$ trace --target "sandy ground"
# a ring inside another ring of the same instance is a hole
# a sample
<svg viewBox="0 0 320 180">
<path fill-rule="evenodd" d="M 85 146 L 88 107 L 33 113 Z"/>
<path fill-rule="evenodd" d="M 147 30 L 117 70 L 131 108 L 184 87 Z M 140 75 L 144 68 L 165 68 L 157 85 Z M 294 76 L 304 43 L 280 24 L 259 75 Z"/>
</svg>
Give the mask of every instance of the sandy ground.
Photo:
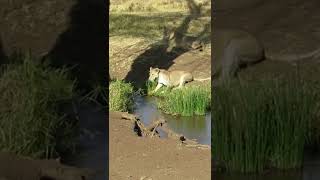
<svg viewBox="0 0 320 180">
<path fill-rule="evenodd" d="M 133 130 L 134 124 L 130 121 L 121 119 L 121 112 L 109 112 L 109 180 L 126 180 L 124 179 L 134 180 L 209 180 L 211 176 L 211 150 L 186 147 L 182 145 L 177 141 L 172 139 L 148 138 L 139 137 Z"/>
</svg>

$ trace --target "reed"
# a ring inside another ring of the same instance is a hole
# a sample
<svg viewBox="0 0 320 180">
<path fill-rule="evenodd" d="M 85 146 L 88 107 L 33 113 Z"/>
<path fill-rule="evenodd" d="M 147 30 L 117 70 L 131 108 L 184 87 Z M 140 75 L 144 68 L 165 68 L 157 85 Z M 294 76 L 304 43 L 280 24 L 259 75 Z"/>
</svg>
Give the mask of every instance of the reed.
<svg viewBox="0 0 320 180">
<path fill-rule="evenodd" d="M 160 88 L 157 92 L 151 93 L 152 89 L 153 91 L 157 83 L 149 82 L 146 84 L 147 90 L 147 94 L 159 97 L 158 102 L 158 108 L 162 109 L 166 113 L 174 115 L 188 116 L 199 115 L 204 115 L 210 107 L 211 103 L 211 89 L 209 85 L 199 86 L 194 86 L 184 87 L 180 89 L 173 90 L 170 88 L 164 87 Z"/>
<path fill-rule="evenodd" d="M 292 78 L 289 80 L 281 79 L 250 83 L 233 82 L 225 85 L 219 88 L 214 89 L 212 110 L 213 118 L 212 140 L 213 148 L 213 156 L 221 162 L 228 171 L 253 172 L 261 172 L 267 168 L 273 167 L 282 169 L 297 168 L 302 165 L 303 153 L 307 135 L 310 128 L 310 123 L 314 117 L 316 104 L 315 89 L 308 84 L 299 80 L 298 78 Z"/>
</svg>

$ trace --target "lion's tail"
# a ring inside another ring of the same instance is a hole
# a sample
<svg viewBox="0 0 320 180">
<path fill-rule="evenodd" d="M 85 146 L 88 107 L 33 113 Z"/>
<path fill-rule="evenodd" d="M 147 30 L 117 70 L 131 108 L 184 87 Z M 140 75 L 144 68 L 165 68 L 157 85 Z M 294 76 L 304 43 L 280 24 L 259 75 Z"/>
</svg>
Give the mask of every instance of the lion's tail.
<svg viewBox="0 0 320 180">
<path fill-rule="evenodd" d="M 211 77 L 207 77 L 209 78 L 194 78 L 195 81 L 202 81 L 211 80 Z"/>
</svg>

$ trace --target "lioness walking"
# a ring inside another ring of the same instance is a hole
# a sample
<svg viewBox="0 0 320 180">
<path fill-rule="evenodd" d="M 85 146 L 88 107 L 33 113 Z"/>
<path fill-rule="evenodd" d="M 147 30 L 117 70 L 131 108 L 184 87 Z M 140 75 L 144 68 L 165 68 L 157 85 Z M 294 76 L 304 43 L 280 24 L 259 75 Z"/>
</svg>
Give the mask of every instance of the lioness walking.
<svg viewBox="0 0 320 180">
<path fill-rule="evenodd" d="M 241 66 L 254 64 L 261 61 L 265 59 L 264 49 L 262 45 L 255 37 L 245 31 L 237 30 L 222 29 L 218 29 L 214 31 L 213 39 L 213 43 L 214 47 L 213 50 L 213 74 L 214 80 L 213 84 L 219 84 L 220 81 L 224 81 L 229 79 L 235 76 L 239 70 Z"/>
<path fill-rule="evenodd" d="M 193 81 L 201 81 L 210 80 L 211 78 L 212 77 L 201 79 L 194 78 L 192 74 L 190 72 L 178 70 L 170 71 L 162 69 L 150 67 L 149 78 L 150 81 L 155 81 L 157 78 L 157 84 L 156 88 L 152 91 L 152 93 L 156 92 L 158 90 L 164 85 L 171 88 L 172 87 L 174 87 L 174 89 L 183 87 L 185 84 L 185 83 Z"/>
</svg>

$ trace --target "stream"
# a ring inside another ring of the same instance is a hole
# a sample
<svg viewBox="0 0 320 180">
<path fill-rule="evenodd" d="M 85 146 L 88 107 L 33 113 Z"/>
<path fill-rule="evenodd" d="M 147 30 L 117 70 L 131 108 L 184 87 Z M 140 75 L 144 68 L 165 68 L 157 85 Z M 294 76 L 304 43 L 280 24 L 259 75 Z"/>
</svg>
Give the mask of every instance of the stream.
<svg viewBox="0 0 320 180">
<path fill-rule="evenodd" d="M 78 142 L 77 152 L 71 157 L 68 157 L 65 161 L 66 164 L 77 167 L 82 168 L 87 168 L 92 169 L 97 171 L 97 174 L 93 180 L 105 180 L 109 178 L 107 177 L 108 171 L 108 124 L 107 119 L 108 113 L 106 107 L 102 107 L 97 105 L 91 105 L 82 105 L 78 107 L 80 131 L 80 135 L 77 140 Z"/>
<path fill-rule="evenodd" d="M 108 128 L 107 117 L 108 113 L 105 108 L 92 105 L 88 105 L 79 107 L 79 112 L 81 135 L 78 139 L 79 144 L 77 153 L 67 159 L 66 160 L 66 164 L 78 167 L 94 169 L 100 171 L 94 179 L 95 180 L 104 180 L 108 179 L 107 175 L 108 167 L 107 159 L 108 155 L 107 139 L 108 135 L 107 128 Z M 141 121 L 148 125 L 155 119 L 160 118 L 164 118 L 167 122 L 169 127 L 176 132 L 182 134 L 188 138 L 195 139 L 202 144 L 211 144 L 211 116 L 210 112 L 203 116 L 183 117 L 167 115 L 158 110 L 156 104 L 156 99 L 154 98 L 137 96 L 135 99 L 135 108 L 134 113 L 140 117 Z M 320 153 L 314 153 L 306 152 L 303 167 L 301 170 L 294 170 L 287 172 L 271 172 L 261 175 L 222 174 L 221 173 L 213 174 L 214 179 L 219 180 L 289 180 L 320 180 Z M 160 137 L 165 138 L 165 134 L 160 132 Z"/>
<path fill-rule="evenodd" d="M 193 116 L 189 117 L 175 116 L 169 115 L 162 112 L 157 108 L 156 102 L 156 98 L 152 97 L 148 97 L 136 96 L 134 100 L 135 102 L 135 107 L 134 114 L 138 115 L 142 122 L 148 126 L 155 120 L 160 118 L 166 120 L 168 125 L 170 129 L 179 134 L 183 134 L 186 138 L 195 140 L 201 144 L 211 145 L 211 113 L 208 112 L 205 116 Z M 160 137 L 165 138 L 166 136 L 165 132 L 160 131 Z"/>
</svg>

